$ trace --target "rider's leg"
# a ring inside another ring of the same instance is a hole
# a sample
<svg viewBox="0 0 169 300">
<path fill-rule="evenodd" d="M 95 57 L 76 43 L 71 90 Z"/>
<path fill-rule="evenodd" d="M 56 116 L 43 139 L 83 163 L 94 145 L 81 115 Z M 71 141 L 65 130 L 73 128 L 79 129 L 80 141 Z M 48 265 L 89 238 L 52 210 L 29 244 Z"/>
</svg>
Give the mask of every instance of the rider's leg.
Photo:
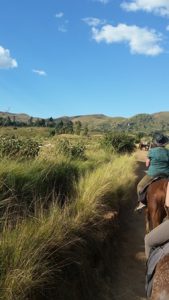
<svg viewBox="0 0 169 300">
<path fill-rule="evenodd" d="M 151 249 L 154 247 L 164 243 L 169 240 L 169 220 L 166 220 L 151 231 L 147 234 L 145 236 L 145 250 L 146 258 L 148 259 Z"/>
<path fill-rule="evenodd" d="M 139 200 L 140 202 L 140 195 L 141 193 L 148 184 L 151 183 L 151 182 L 153 178 L 153 177 L 150 176 L 146 174 L 141 180 L 138 184 L 137 187 L 138 202 Z"/>
<path fill-rule="evenodd" d="M 147 205 L 143 202 L 141 202 L 141 198 L 140 196 L 146 186 L 152 181 L 153 177 L 149 176 L 150 175 L 145 175 L 138 184 L 137 187 L 138 204 L 138 205 L 135 209 L 135 211 L 139 211 L 143 209 L 141 208 L 143 208 Z"/>
</svg>

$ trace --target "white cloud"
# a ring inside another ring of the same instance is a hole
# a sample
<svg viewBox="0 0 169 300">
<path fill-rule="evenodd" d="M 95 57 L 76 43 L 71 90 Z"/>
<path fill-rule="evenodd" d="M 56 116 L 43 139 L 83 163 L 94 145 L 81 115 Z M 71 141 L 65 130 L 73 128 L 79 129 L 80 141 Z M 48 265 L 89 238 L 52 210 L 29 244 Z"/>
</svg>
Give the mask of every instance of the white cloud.
<svg viewBox="0 0 169 300">
<path fill-rule="evenodd" d="M 103 20 L 97 19 L 99 18 L 89 17 L 85 17 L 87 18 L 83 18 L 82 21 L 84 21 L 87 25 L 95 27 L 99 25 L 101 25 L 105 23 L 105 21 Z"/>
<path fill-rule="evenodd" d="M 162 47 L 160 45 L 160 41 L 162 40 L 162 36 L 154 30 L 150 30 L 146 28 L 141 28 L 134 25 L 133 26 L 129 26 L 125 24 L 120 24 L 115 27 L 111 25 L 108 24 L 103 26 L 100 30 L 94 27 L 92 29 L 92 38 L 97 42 L 105 42 L 109 44 L 114 43 L 128 43 L 131 53 L 148 55 L 151 56 L 155 56 L 163 52 L 164 51 Z"/>
<path fill-rule="evenodd" d="M 166 28 L 167 31 L 169 31 L 169 24 Z"/>
<path fill-rule="evenodd" d="M 62 12 L 58 12 L 60 13 L 56 13 L 55 16 L 57 19 L 62 19 L 62 21 L 60 25 L 58 25 L 58 31 L 62 32 L 63 33 L 67 32 L 68 30 L 66 25 L 69 23 L 69 20 L 65 20 L 63 19 L 64 13 Z"/>
<path fill-rule="evenodd" d="M 43 70 L 33 69 L 32 72 L 38 74 L 40 76 L 46 76 L 47 75 L 45 71 Z"/>
<path fill-rule="evenodd" d="M 128 11 L 135 11 L 142 10 L 147 12 L 151 12 L 161 16 L 168 16 L 169 18 L 169 0 L 131 0 L 133 1 L 129 2 L 124 1 L 121 5 L 121 7 Z"/>
<path fill-rule="evenodd" d="M 65 25 L 62 25 L 58 26 L 58 31 L 63 32 L 61 33 L 66 33 L 68 31 Z"/>
<path fill-rule="evenodd" d="M 61 18 L 65 15 L 64 14 L 63 12 L 58 12 L 60 13 L 56 13 L 55 16 L 57 18 Z"/>
<path fill-rule="evenodd" d="M 18 65 L 17 61 L 10 56 L 10 52 L 9 50 L 4 48 L 1 45 L 0 48 L 0 69 L 8 69 L 17 67 Z"/>
</svg>

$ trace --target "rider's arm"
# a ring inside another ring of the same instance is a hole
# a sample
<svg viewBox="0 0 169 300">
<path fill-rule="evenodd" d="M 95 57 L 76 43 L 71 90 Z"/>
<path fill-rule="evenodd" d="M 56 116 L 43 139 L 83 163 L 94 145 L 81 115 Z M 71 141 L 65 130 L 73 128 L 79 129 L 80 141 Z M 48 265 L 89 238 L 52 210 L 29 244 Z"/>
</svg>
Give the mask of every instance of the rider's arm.
<svg viewBox="0 0 169 300">
<path fill-rule="evenodd" d="M 150 165 L 150 159 L 148 157 L 146 160 L 146 167 L 149 167 Z"/>
<path fill-rule="evenodd" d="M 169 240 L 169 220 L 166 220 L 151 231 L 147 234 L 145 236 L 145 250 L 146 258 L 148 259 L 151 249 L 156 246 L 160 246 L 159 245 L 164 243 Z"/>
</svg>

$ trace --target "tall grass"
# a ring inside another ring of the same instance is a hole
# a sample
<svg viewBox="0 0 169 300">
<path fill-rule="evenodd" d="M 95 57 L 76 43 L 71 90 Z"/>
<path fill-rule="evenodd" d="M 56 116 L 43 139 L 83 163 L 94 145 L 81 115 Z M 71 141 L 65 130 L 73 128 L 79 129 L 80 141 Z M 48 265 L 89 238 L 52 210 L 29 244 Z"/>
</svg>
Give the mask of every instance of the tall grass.
<svg viewBox="0 0 169 300">
<path fill-rule="evenodd" d="M 35 139 L 39 141 L 45 141 L 43 140 L 49 138 L 50 133 L 50 129 L 48 128 L 28 127 L 26 128 L 22 127 L 17 127 L 19 128 L 15 129 L 12 127 L 0 127 L 0 135 L 3 136 L 16 136 L 22 138 L 30 138 Z"/>
<path fill-rule="evenodd" d="M 128 156 L 118 157 L 114 156 L 111 163 L 104 163 L 93 170 L 86 172 L 82 172 L 79 180 L 74 180 L 74 191 L 71 197 L 74 200 L 61 209 L 59 208 L 56 201 L 45 211 L 42 206 L 39 210 L 34 210 L 34 215 L 20 220 L 12 227 L 5 223 L 1 234 L 0 253 L 0 299 L 6 300 L 43 299 L 72 299 L 76 300 L 83 299 L 87 300 L 94 299 L 99 299 L 99 293 L 101 293 L 100 278 L 98 275 L 98 265 L 100 262 L 100 256 L 103 262 L 105 258 L 102 252 L 103 244 L 101 240 L 105 241 L 107 234 L 104 216 L 106 209 L 117 209 L 126 202 L 129 201 L 129 196 L 134 183 L 135 162 L 133 158 Z M 38 172 L 33 176 L 31 166 L 30 171 L 25 173 L 37 182 L 36 189 L 42 179 L 44 174 L 40 168 L 40 179 L 37 179 Z M 16 165 L 11 166 L 11 171 L 17 169 Z"/>
<path fill-rule="evenodd" d="M 79 167 L 76 163 L 69 161 L 52 162 L 48 161 L 43 161 L 37 160 L 29 162 L 20 162 L 9 160 L 8 161 L 2 160 L 0 163 L 0 205 L 4 207 L 4 204 L 13 208 L 15 206 L 22 208 L 33 208 L 34 204 L 38 199 L 42 201 L 47 204 L 55 197 L 58 195 L 59 201 L 63 202 L 70 198 L 73 192 L 74 188 L 74 181 L 78 178 L 80 171 Z"/>
</svg>

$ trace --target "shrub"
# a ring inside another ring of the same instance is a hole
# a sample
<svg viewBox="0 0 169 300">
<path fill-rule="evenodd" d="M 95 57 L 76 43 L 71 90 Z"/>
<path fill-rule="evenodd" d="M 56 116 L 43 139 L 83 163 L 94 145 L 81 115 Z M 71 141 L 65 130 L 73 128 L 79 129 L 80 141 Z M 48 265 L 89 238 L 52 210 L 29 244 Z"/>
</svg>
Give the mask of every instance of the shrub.
<svg viewBox="0 0 169 300">
<path fill-rule="evenodd" d="M 143 132 L 137 132 L 135 135 L 135 143 L 139 143 L 141 141 L 146 141 L 150 142 L 151 141 L 151 137 L 147 134 Z"/>
<path fill-rule="evenodd" d="M 83 144 L 79 142 L 80 143 L 76 143 L 78 144 L 72 146 L 70 149 L 71 156 L 72 158 L 85 159 L 85 155 L 84 151 L 85 153 L 85 148 L 84 144 Z"/>
<path fill-rule="evenodd" d="M 77 159 L 84 159 L 85 157 L 85 147 L 83 143 L 81 142 L 76 143 L 78 144 L 71 144 L 71 142 L 70 141 L 66 139 L 61 139 L 63 140 L 59 140 L 58 145 L 59 153 L 64 155 L 70 158 Z"/>
<path fill-rule="evenodd" d="M 57 145 L 58 147 L 58 151 L 61 155 L 62 154 L 66 156 L 69 156 L 70 150 L 70 144 L 69 140 L 65 139 L 60 139 L 62 140 L 59 140 Z"/>
<path fill-rule="evenodd" d="M 8 156 L 6 157 L 15 158 L 33 158 L 37 156 L 39 151 L 39 143 L 33 140 L 29 139 L 19 139 L 15 137 L 1 137 L 0 140 L 0 156 L 3 157 Z"/>
<path fill-rule="evenodd" d="M 104 148 L 109 149 L 113 149 L 115 152 L 120 153 L 131 153 L 135 148 L 134 138 L 129 135 L 122 133 L 110 133 L 106 134 L 101 142 L 101 144 Z"/>
<path fill-rule="evenodd" d="M 56 132 L 55 129 L 53 129 L 49 131 L 49 137 L 51 137 L 55 136 Z"/>
</svg>

